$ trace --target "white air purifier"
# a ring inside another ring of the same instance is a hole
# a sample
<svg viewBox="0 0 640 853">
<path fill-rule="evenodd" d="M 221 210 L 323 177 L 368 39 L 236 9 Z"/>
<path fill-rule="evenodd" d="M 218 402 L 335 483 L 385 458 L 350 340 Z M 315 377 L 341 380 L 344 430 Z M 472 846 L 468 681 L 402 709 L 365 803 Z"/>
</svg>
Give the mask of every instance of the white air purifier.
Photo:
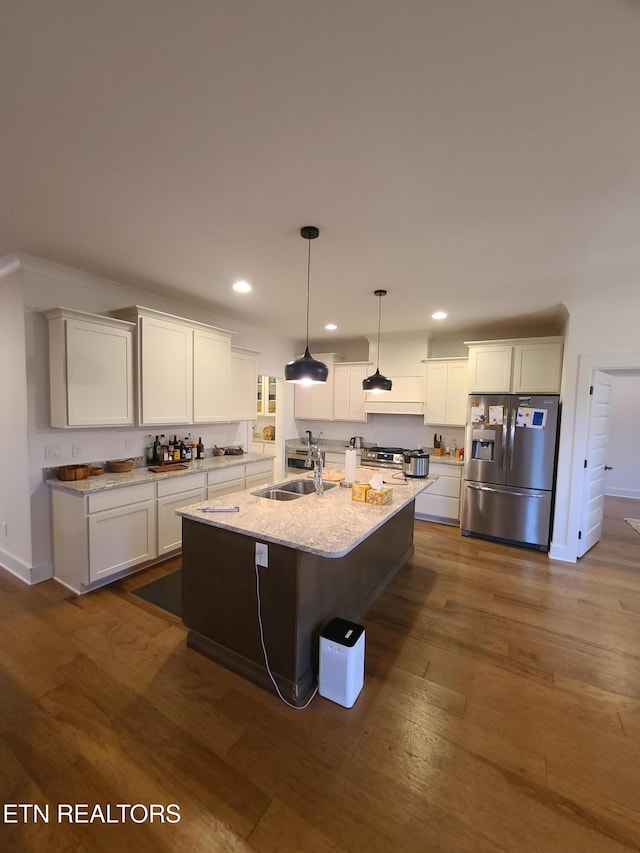
<svg viewBox="0 0 640 853">
<path fill-rule="evenodd" d="M 319 680 L 318 691 L 321 696 L 348 708 L 352 707 L 363 687 L 364 677 L 365 627 L 340 618 L 333 618 L 320 634 L 319 663 Z"/>
</svg>

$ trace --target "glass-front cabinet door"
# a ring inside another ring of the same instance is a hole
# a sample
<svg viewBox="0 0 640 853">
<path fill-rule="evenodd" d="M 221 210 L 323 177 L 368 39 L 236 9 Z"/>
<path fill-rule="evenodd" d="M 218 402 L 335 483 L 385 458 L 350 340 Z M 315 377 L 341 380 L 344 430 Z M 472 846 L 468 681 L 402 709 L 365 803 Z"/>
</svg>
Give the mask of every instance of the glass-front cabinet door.
<svg viewBox="0 0 640 853">
<path fill-rule="evenodd" d="M 257 382 L 257 416 L 276 415 L 276 377 L 268 376 L 258 375 Z"/>
</svg>

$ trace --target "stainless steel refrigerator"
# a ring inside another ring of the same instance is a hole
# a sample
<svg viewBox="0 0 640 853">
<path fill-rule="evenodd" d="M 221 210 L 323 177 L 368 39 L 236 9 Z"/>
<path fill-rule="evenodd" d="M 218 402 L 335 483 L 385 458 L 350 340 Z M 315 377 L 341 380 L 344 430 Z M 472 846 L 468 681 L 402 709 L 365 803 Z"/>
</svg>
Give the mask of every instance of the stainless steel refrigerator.
<svg viewBox="0 0 640 853">
<path fill-rule="evenodd" d="M 557 395 L 502 395 L 474 394 L 469 397 L 465 443 L 465 462 L 461 525 L 463 535 L 477 535 L 548 550 L 549 546 L 559 422 L 559 399 Z"/>
</svg>

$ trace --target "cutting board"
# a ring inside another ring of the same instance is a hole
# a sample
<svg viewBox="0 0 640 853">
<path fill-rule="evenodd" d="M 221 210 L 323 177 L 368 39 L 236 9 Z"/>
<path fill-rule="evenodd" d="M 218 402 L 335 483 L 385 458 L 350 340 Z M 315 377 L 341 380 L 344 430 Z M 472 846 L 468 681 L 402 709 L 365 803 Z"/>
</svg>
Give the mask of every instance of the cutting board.
<svg viewBox="0 0 640 853">
<path fill-rule="evenodd" d="M 169 464 L 162 466 L 157 466 L 149 467 L 148 470 L 154 473 L 165 473 L 179 469 L 188 469 L 189 465 L 184 464 L 173 463 L 175 464 Z"/>
<path fill-rule="evenodd" d="M 331 471 L 323 471 L 322 476 L 323 480 L 330 482 L 337 482 L 341 481 L 345 479 L 345 475 L 343 473 Z M 313 478 L 314 474 L 310 471 L 307 475 L 308 478 Z"/>
</svg>

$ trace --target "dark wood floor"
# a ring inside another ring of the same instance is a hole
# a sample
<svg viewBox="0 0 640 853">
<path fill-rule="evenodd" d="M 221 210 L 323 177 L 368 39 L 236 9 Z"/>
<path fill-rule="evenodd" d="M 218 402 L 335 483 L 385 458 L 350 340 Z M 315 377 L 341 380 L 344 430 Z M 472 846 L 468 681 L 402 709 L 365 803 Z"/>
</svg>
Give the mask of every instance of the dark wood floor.
<svg viewBox="0 0 640 853">
<path fill-rule="evenodd" d="M 180 621 L 131 594 L 132 589 L 180 564 L 158 566 L 115 586 L 78 598 L 53 581 L 29 588 L 0 569 L 0 783 L 2 803 L 51 804 L 50 823 L 0 824 L 0 849 L 14 851 L 302 851 L 306 853 L 338 851 L 574 851 L 640 850 L 640 535 L 621 519 L 640 516 L 640 502 L 607 498 L 603 540 L 577 566 L 556 562 L 539 553 L 461 537 L 457 529 L 423 522 L 416 523 L 416 552 L 366 618 L 366 673 L 364 690 L 350 711 L 317 696 L 306 711 L 291 710 L 273 696 L 188 649 Z M 180 823 L 58 824 L 53 811 L 57 804 L 179 804 Z"/>
</svg>

